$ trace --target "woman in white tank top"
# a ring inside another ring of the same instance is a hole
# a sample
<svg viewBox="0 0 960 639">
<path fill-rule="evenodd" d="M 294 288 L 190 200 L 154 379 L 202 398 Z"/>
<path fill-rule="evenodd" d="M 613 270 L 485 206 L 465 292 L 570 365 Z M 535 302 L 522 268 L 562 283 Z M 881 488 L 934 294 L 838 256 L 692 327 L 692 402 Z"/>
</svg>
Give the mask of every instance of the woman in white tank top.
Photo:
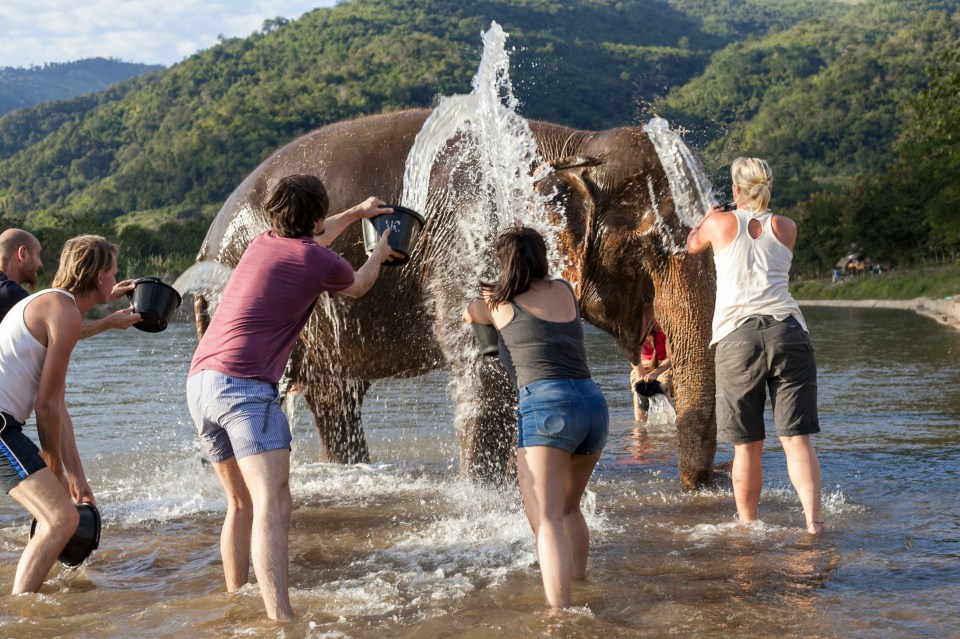
<svg viewBox="0 0 960 639">
<path fill-rule="evenodd" d="M 768 390 L 773 404 L 776 430 L 786 455 L 789 475 L 803 505 L 807 531 L 815 535 L 823 530 L 819 462 L 809 436 L 820 431 L 816 403 L 816 366 L 804 319 L 788 289 L 789 273 L 798 229 L 791 219 L 773 214 L 768 209 L 772 186 L 772 173 L 768 164 L 759 158 L 737 158 L 731 168 L 736 209 L 730 212 L 714 204 L 687 239 L 687 251 L 694 254 L 712 247 L 717 274 L 717 294 L 711 345 L 716 345 L 717 416 L 718 440 L 734 443 L 732 479 L 739 520 L 746 523 L 756 520 L 762 483 L 763 411 Z"/>
</svg>

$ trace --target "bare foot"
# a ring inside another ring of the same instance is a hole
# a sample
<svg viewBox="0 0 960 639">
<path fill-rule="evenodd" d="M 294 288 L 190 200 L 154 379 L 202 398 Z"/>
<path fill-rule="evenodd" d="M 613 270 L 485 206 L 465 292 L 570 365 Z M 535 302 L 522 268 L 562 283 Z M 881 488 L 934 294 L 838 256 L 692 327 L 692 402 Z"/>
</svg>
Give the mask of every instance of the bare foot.
<svg viewBox="0 0 960 639">
<path fill-rule="evenodd" d="M 811 521 L 807 526 L 807 533 L 815 535 L 823 533 L 825 529 L 823 521 Z"/>
</svg>

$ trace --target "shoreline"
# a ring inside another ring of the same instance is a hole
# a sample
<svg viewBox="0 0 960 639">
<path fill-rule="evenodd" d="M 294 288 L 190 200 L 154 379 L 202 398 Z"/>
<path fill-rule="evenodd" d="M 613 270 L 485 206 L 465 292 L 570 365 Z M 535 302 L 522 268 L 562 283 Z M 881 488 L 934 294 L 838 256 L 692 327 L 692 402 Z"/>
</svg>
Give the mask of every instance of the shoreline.
<svg viewBox="0 0 960 639">
<path fill-rule="evenodd" d="M 940 323 L 960 331 L 960 296 L 944 298 L 929 298 L 923 297 L 905 300 L 796 300 L 800 306 L 821 306 L 844 307 L 877 308 L 887 308 L 909 310 L 933 319 Z"/>
</svg>

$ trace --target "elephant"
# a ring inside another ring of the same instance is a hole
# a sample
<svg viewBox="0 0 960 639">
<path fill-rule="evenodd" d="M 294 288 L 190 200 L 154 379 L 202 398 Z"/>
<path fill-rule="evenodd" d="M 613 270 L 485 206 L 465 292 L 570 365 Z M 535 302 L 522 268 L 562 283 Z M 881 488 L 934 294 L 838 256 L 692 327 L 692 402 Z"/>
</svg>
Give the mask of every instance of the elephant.
<svg viewBox="0 0 960 639">
<path fill-rule="evenodd" d="M 680 482 L 687 489 L 711 483 L 716 446 L 713 353 L 709 345 L 716 283 L 705 255 L 688 255 L 683 247 L 691 225 L 677 214 L 667 174 L 646 131 L 629 126 L 592 133 L 542 121 L 526 121 L 547 166 L 535 183 L 553 216 L 564 224 L 556 246 L 566 259 L 562 277 L 574 284 L 583 319 L 613 336 L 627 359 L 636 364 L 642 340 L 655 314 L 672 344 Z M 462 473 L 484 481 L 501 482 L 510 476 L 515 462 L 516 394 L 498 360 L 481 356 L 460 316 L 469 299 L 445 277 L 458 249 L 455 227 L 467 213 L 463 205 L 438 195 L 450 181 L 469 182 L 469 167 L 445 165 L 441 157 L 431 172 L 425 224 L 407 265 L 383 268 L 374 289 L 359 299 L 320 297 L 291 357 L 287 372 L 306 400 L 318 428 L 323 460 L 345 463 L 367 462 L 370 458 L 361 423 L 362 398 L 374 380 L 419 375 L 447 366 L 454 376 L 455 415 Z M 372 194 L 396 204 L 401 196 L 406 157 L 431 110 L 417 109 L 362 117 L 326 125 L 285 145 L 261 163 L 227 199 L 210 227 L 196 260 L 235 266 L 253 236 L 268 228 L 262 205 L 272 186 L 284 175 L 306 172 L 320 177 L 328 190 L 331 213 L 344 209 Z M 365 256 L 358 223 L 340 236 L 330 247 L 358 268 Z M 197 294 L 194 301 L 198 333 L 201 337 L 211 318 L 210 296 Z"/>
</svg>

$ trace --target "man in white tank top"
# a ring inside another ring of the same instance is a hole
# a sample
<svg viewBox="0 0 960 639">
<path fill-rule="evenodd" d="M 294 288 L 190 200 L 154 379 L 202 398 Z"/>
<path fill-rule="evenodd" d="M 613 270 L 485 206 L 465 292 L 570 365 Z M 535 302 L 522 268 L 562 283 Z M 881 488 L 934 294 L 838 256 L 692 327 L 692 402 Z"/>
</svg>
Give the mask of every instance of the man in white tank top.
<svg viewBox="0 0 960 639">
<path fill-rule="evenodd" d="M 0 232 L 0 322 L 15 304 L 29 295 L 23 285 L 28 285 L 35 290 L 38 279 L 38 271 L 42 266 L 41 254 L 42 246 L 35 236 L 23 230 L 13 228 Z M 140 321 L 141 317 L 139 313 L 134 313 L 132 306 L 118 310 L 103 318 L 83 320 L 80 338 L 84 339 L 110 329 L 125 330 Z M 111 299 L 117 299 L 134 289 L 134 279 L 127 279 L 117 283 L 111 294 Z"/>
<path fill-rule="evenodd" d="M 116 285 L 117 248 L 102 237 L 89 235 L 71 239 L 65 244 L 52 288 L 32 295 L 18 302 L 0 325 L 0 485 L 35 517 L 39 524 L 21 556 L 14 579 L 12 593 L 37 592 L 57 557 L 77 529 L 79 517 L 75 504 L 95 502 L 78 454 L 72 426 L 65 404 L 66 375 L 70 356 L 81 334 L 82 315 L 94 306 L 107 302 Z M 35 412 L 40 449 L 22 433 L 22 425 Z"/>
<path fill-rule="evenodd" d="M 773 176 L 766 162 L 755 158 L 737 158 L 731 168 L 736 209 L 730 212 L 714 204 L 687 238 L 687 251 L 694 254 L 713 247 L 717 276 L 717 297 L 711 345 L 716 345 L 717 419 L 719 440 L 734 443 L 732 482 L 740 522 L 756 521 L 762 482 L 762 449 L 765 436 L 763 411 L 769 389 L 777 433 L 787 458 L 788 473 L 804 508 L 807 531 L 815 535 L 823 530 L 819 462 L 809 436 L 820 431 L 817 413 L 815 359 L 800 309 L 788 290 L 789 272 L 798 230 L 793 220 L 772 214 L 768 209 Z"/>
</svg>

